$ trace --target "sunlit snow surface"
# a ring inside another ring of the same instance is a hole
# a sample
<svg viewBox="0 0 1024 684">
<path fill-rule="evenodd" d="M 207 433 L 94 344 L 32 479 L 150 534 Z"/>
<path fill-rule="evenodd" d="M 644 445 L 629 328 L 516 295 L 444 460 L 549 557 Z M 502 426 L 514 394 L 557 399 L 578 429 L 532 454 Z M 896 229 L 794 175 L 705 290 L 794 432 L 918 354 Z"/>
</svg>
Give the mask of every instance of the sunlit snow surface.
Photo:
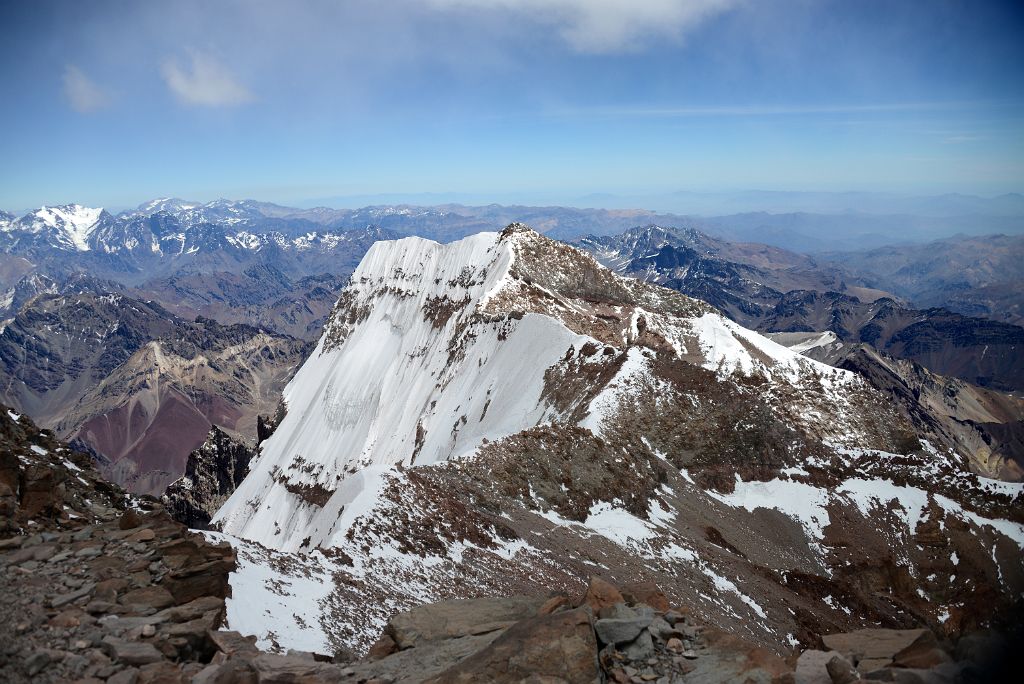
<svg viewBox="0 0 1024 684">
<path fill-rule="evenodd" d="M 251 473 L 215 517 L 226 532 L 286 551 L 332 544 L 347 531 L 352 508 L 363 509 L 372 499 L 379 474 L 398 464 L 420 465 L 472 455 L 484 440 L 495 440 L 561 417 L 544 396 L 546 371 L 571 351 L 597 340 L 570 330 L 558 317 L 529 313 L 512 319 L 487 313 L 483 307 L 502 288 L 511 287 L 509 273 L 515 259 L 514 238 L 500 240 L 497 233 L 482 233 L 445 245 L 416 237 L 375 243 L 355 271 L 341 299 L 351 308 L 334 314 L 319 345 L 285 390 L 288 414 L 252 465 Z M 806 370 L 837 405 L 842 402 L 836 389 L 854 376 L 811 361 L 713 313 L 693 319 L 673 319 L 645 312 L 649 325 L 663 333 L 680 354 L 697 354 L 706 367 L 725 373 L 758 371 L 777 374 L 781 382 L 803 381 Z M 632 346 L 617 376 L 593 398 L 583 425 L 598 434 L 617 406 L 631 401 L 632 394 L 658 384 L 647 369 L 649 349 Z M 304 487 L 329 494 L 328 501 L 312 505 L 301 496 Z M 685 338 L 696 335 L 701 350 L 687 350 Z M 432 307 L 448 310 L 448 318 L 431 318 Z"/>
</svg>

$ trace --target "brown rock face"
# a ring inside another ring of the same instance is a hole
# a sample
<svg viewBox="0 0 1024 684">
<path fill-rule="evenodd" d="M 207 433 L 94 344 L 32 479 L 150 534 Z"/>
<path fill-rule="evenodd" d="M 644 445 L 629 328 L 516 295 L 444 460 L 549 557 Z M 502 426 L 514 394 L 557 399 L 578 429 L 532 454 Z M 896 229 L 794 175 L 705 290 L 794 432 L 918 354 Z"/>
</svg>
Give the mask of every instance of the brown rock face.
<svg viewBox="0 0 1024 684">
<path fill-rule="evenodd" d="M 896 630 L 892 629 L 863 629 L 848 633 L 827 635 L 821 637 L 827 647 L 850 658 L 860 672 L 870 672 L 890 665 L 895 655 L 906 649 L 929 633 L 923 629 Z"/>
<path fill-rule="evenodd" d="M 597 659 L 597 644 L 588 613 L 583 608 L 571 611 L 536 617 L 521 621 L 512 626 L 489 646 L 429 681 L 436 684 L 489 681 L 495 682 L 548 681 L 587 684 L 600 680 L 601 675 Z"/>
<path fill-rule="evenodd" d="M 951 662 L 952 658 L 943 650 L 933 633 L 926 631 L 912 643 L 894 655 L 892 660 L 895 667 L 922 669 L 929 669 L 945 663 Z"/>
<path fill-rule="evenodd" d="M 169 607 L 175 603 L 173 596 L 165 588 L 158 586 L 147 586 L 127 592 L 120 599 L 123 604 L 151 608 L 158 610 Z"/>
<path fill-rule="evenodd" d="M 598 612 L 602 608 L 610 607 L 616 604 L 625 602 L 625 599 L 618 589 L 606 581 L 598 577 L 592 577 L 582 603 L 590 606 L 594 612 Z"/>
<path fill-rule="evenodd" d="M 621 592 L 627 603 L 634 604 L 645 604 L 660 612 L 667 612 L 670 608 L 669 602 L 666 596 L 661 591 L 655 583 L 651 582 L 640 582 L 624 585 Z"/>
<path fill-rule="evenodd" d="M 366 656 L 370 660 L 379 660 L 397 651 L 398 647 L 394 640 L 389 634 L 385 633 L 371 647 Z"/>
<path fill-rule="evenodd" d="M 515 621 L 534 616 L 544 600 L 530 597 L 509 597 L 456 600 L 418 606 L 407 612 L 394 616 L 388 626 L 389 636 L 393 639 L 399 650 L 405 650 L 426 643 L 441 640 L 488 633 L 507 627 Z"/>
</svg>

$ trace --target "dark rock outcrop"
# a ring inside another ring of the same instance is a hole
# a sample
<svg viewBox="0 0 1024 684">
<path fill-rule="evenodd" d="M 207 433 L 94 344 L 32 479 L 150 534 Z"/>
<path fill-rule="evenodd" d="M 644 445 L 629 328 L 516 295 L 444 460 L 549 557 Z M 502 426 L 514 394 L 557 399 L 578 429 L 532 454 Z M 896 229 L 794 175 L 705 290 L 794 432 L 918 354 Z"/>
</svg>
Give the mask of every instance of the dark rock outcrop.
<svg viewBox="0 0 1024 684">
<path fill-rule="evenodd" d="M 163 497 L 164 503 L 171 517 L 194 529 L 208 529 L 212 516 L 223 502 L 232 493 L 248 472 L 249 463 L 256 453 L 254 448 L 233 438 L 217 427 L 213 425 L 204 444 L 189 455 L 184 476 L 169 485 Z"/>
</svg>

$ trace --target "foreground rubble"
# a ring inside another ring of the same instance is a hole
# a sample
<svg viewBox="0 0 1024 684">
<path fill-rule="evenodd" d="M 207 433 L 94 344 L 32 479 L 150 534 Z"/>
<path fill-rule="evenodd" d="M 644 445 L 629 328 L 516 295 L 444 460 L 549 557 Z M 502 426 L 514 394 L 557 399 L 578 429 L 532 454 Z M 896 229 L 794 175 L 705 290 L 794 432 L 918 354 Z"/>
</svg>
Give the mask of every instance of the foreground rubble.
<svg viewBox="0 0 1024 684">
<path fill-rule="evenodd" d="M 846 684 L 855 680 L 933 683 L 994 680 L 984 668 L 1001 643 L 984 635 L 963 637 L 955 650 L 926 630 L 868 630 L 822 637 L 822 647 L 787 659 L 724 630 L 697 622 L 687 608 L 673 605 L 651 582 L 618 587 L 593 577 L 584 596 L 477 598 L 423 605 L 391 617 L 380 639 L 361 660 L 345 650 L 331 656 L 301 652 L 269 653 L 258 650 L 255 638 L 223 629 L 229 575 L 235 566 L 235 554 L 228 544 L 213 544 L 170 519 L 157 504 L 150 510 L 110 511 L 88 523 L 76 519 L 36 522 L 37 532 L 0 539 L 0 604 L 10 619 L 0 623 L 0 680 L 12 682 L 113 682 L 117 684 L 171 683 L 354 682 L 369 684 L 428 682 L 657 682 L 791 682 Z"/>
<path fill-rule="evenodd" d="M 240 634 L 225 623 L 231 576 L 237 565 L 235 549 L 176 523 L 154 499 L 133 499 L 98 476 L 88 454 L 79 453 L 19 415 L 0 406 L 0 615 L 0 682 L 111 682 L 115 684 L 220 684 L 274 682 L 357 682 L 364 684 L 439 682 L 736 682 L 844 684 L 855 681 L 934 683 L 1002 681 L 998 660 L 1012 651 L 1012 642 L 992 633 L 968 632 L 951 643 L 927 629 L 875 629 L 803 635 L 804 651 L 798 655 L 782 642 L 771 648 L 703 616 L 688 602 L 670 598 L 651 582 L 613 583 L 592 577 L 583 592 L 558 588 L 546 595 L 454 600 L 422 605 L 391 615 L 376 643 L 362 657 L 340 646 L 331 654 L 265 652 L 256 647 L 257 637 Z M 336 619 L 359 623 L 359 613 L 335 614 Z M 364 589 L 363 601 L 377 600 Z"/>
</svg>

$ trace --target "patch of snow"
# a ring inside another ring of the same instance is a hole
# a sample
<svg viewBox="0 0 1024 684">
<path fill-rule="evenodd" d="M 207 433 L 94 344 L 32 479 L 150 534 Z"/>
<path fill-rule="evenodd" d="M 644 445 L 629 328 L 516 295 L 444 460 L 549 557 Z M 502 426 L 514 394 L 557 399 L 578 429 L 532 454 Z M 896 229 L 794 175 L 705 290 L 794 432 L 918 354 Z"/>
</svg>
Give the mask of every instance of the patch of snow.
<svg viewBox="0 0 1024 684">
<path fill-rule="evenodd" d="M 211 542 L 229 542 L 237 550 L 237 568 L 229 577 L 233 595 L 226 600 L 227 622 L 224 628 L 257 636 L 257 645 L 262 649 L 270 649 L 275 641 L 280 647 L 329 654 L 330 648 L 320 622 L 321 604 L 333 587 L 332 577 L 336 564 L 317 551 L 309 554 L 287 554 L 275 552 L 222 533 L 202 532 Z"/>
<path fill-rule="evenodd" d="M 767 482 L 743 481 L 738 477 L 732 494 L 722 494 L 713 490 L 705 490 L 708 495 L 730 506 L 743 508 L 751 512 L 758 508 L 775 509 L 799 522 L 811 540 L 819 542 L 823 540 L 825 527 L 831 522 L 826 508 L 829 501 L 829 494 L 821 488 L 795 481 L 775 479 Z"/>
<path fill-rule="evenodd" d="M 636 392 L 642 391 L 648 384 L 644 381 L 650 379 L 646 356 L 642 348 L 630 347 L 627 350 L 627 357 L 612 380 L 605 387 L 590 403 L 587 417 L 579 423 L 583 427 L 589 429 L 596 435 L 600 435 L 603 423 L 611 417 L 623 401 L 628 401 L 628 397 Z"/>
</svg>

